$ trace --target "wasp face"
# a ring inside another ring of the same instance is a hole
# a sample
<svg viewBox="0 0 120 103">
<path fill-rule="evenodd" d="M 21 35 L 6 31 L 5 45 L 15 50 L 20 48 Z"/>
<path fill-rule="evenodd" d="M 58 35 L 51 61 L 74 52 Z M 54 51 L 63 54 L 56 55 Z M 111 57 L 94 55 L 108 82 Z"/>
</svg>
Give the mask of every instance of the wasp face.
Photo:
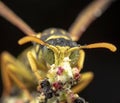
<svg viewBox="0 0 120 103">
<path fill-rule="evenodd" d="M 71 48 L 78 46 L 77 43 L 72 41 L 67 32 L 61 29 L 57 29 L 53 28 L 52 29 L 48 29 L 44 31 L 43 30 L 42 37 L 40 39 L 42 40 L 52 46 L 47 47 L 49 46 L 43 46 L 42 49 L 42 55 L 46 62 L 51 65 L 54 64 L 58 66 L 59 65 L 65 60 L 62 60 L 66 57 L 69 57 L 71 66 L 74 66 L 76 64 L 79 53 L 77 49 L 77 51 L 75 51 L 68 53 L 67 51 Z"/>
</svg>

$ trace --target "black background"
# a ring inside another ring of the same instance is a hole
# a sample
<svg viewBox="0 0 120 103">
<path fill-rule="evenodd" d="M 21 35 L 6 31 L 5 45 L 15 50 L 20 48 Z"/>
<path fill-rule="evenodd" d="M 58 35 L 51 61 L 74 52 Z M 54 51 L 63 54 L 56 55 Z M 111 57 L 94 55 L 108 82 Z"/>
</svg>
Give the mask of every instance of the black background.
<svg viewBox="0 0 120 103">
<path fill-rule="evenodd" d="M 103 15 L 93 22 L 84 33 L 78 42 L 80 44 L 88 44 L 98 42 L 107 41 L 105 42 L 110 42 L 116 45 L 118 49 L 116 53 L 109 52 L 109 50 L 103 49 L 99 49 L 85 50 L 86 52 L 86 57 L 84 65 L 84 68 L 82 72 L 87 71 L 93 71 L 95 75 L 95 77 L 91 84 L 84 90 L 80 93 L 80 95 L 91 103 L 120 103 L 120 51 L 119 53 L 120 47 L 120 37 L 119 39 L 120 31 L 120 8 L 119 10 L 120 5 L 119 0 L 113 3 L 106 11 Z M 58 27 L 67 30 L 82 9 L 92 1 L 93 0 L 1 0 L 8 6 L 25 21 L 37 32 L 39 32 L 47 28 L 52 27 Z M 17 44 L 17 40 L 25 35 L 25 34 L 2 18 L 1 16 L 0 19 L 0 53 L 5 50 L 9 51 L 9 52 L 15 56 L 17 56 L 27 45 L 21 47 Z"/>
</svg>

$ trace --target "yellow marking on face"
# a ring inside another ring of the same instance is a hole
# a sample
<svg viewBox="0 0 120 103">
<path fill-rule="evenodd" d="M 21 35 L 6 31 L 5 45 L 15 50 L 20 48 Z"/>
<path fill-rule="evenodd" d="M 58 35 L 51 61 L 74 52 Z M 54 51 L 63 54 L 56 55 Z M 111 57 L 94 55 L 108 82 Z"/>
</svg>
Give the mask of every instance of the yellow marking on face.
<svg viewBox="0 0 120 103">
<path fill-rule="evenodd" d="M 55 57 L 55 63 L 56 65 L 60 65 L 63 61 L 64 58 L 68 56 L 67 51 L 70 47 L 68 46 L 63 47 L 59 46 L 54 46 L 58 49 L 59 53 L 58 54 L 54 52 L 55 54 L 54 53 Z"/>
<path fill-rule="evenodd" d="M 63 38 L 67 40 L 71 40 L 66 36 L 56 35 L 54 35 L 49 37 L 45 40 L 47 41 L 51 39 Z"/>
<path fill-rule="evenodd" d="M 37 33 L 35 36 L 38 38 L 41 38 L 41 33 Z"/>
<path fill-rule="evenodd" d="M 50 31 L 50 34 L 52 34 L 56 31 L 54 29 Z"/>
</svg>

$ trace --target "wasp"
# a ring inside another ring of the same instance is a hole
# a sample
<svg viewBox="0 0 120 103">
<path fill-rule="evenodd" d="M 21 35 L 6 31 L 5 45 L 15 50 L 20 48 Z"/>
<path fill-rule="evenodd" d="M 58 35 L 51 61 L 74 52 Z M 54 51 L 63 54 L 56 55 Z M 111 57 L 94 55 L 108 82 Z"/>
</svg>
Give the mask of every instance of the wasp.
<svg viewBox="0 0 120 103">
<path fill-rule="evenodd" d="M 88 103 L 83 99 L 76 94 L 81 91 L 90 83 L 93 78 L 94 74 L 91 72 L 81 73 L 84 64 L 85 54 L 84 49 L 103 48 L 109 49 L 110 51 L 115 52 L 117 48 L 113 44 L 104 42 L 100 43 L 95 43 L 86 45 L 82 45 L 75 43 L 79 39 L 81 35 L 91 22 L 98 16 L 97 13 L 103 11 L 112 1 L 108 0 L 103 1 L 97 0 L 91 3 L 78 17 L 70 28 L 68 32 L 62 29 L 58 28 L 51 28 L 47 29 L 40 33 L 35 32 L 20 18 L 17 15 L 1 2 L 0 3 L 0 15 L 16 26 L 21 30 L 27 35 L 18 41 L 19 45 L 22 45 L 31 42 L 33 45 L 25 50 L 16 58 L 6 51 L 1 54 L 1 74 L 3 81 L 3 103 L 8 103 L 6 102 L 13 103 L 20 102 L 24 103 L 28 102 L 33 103 L 78 103 L 84 102 L 82 103 Z M 37 86 L 37 91 L 36 89 Z"/>
</svg>

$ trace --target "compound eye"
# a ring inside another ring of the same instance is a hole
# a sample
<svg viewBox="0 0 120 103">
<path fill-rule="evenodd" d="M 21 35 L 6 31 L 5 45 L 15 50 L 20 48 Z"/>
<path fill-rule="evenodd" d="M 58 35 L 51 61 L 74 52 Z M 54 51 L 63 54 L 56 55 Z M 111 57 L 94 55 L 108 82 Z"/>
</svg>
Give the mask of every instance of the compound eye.
<svg viewBox="0 0 120 103">
<path fill-rule="evenodd" d="M 43 59 L 48 63 L 51 65 L 54 64 L 55 61 L 54 52 L 50 49 L 45 46 L 43 48 Z"/>
<path fill-rule="evenodd" d="M 72 51 L 69 57 L 71 61 L 70 62 L 71 66 L 74 67 L 77 65 L 79 57 L 79 50 L 74 50 L 76 51 Z"/>
</svg>

